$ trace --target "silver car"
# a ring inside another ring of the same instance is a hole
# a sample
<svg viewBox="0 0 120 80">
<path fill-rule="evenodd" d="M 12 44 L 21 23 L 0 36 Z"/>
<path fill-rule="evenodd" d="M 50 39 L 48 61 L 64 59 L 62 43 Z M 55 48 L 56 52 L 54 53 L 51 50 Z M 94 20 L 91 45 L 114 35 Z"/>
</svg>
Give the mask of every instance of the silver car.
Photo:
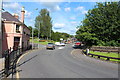
<svg viewBox="0 0 120 80">
<path fill-rule="evenodd" d="M 49 43 L 46 45 L 46 49 L 55 49 L 55 44 L 53 43 Z"/>
</svg>

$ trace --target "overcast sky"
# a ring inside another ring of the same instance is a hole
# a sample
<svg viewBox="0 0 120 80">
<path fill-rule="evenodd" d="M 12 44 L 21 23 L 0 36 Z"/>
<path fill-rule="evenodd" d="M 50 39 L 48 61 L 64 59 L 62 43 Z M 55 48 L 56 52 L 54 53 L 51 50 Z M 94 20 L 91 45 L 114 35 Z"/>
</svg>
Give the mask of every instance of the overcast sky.
<svg viewBox="0 0 120 80">
<path fill-rule="evenodd" d="M 77 31 L 76 27 L 79 25 L 81 25 L 81 21 L 85 18 L 85 14 L 87 14 L 88 10 L 93 9 L 96 4 L 96 2 L 100 2 L 97 0 L 91 0 L 81 1 L 83 0 L 76 2 L 72 1 L 68 0 L 70 1 L 65 1 L 59 0 L 58 2 L 55 0 L 47 0 L 52 2 L 38 2 L 37 0 L 33 2 L 20 2 L 20 0 L 15 2 L 15 0 L 10 1 L 10 0 L 8 2 L 4 2 L 3 4 L 3 8 L 6 9 L 4 10 L 10 12 L 12 14 L 16 13 L 20 15 L 22 6 L 26 7 L 25 8 L 25 23 L 27 26 L 31 26 L 34 27 L 35 18 L 39 13 L 40 10 L 44 8 L 48 9 L 50 11 L 50 15 L 52 19 L 53 23 L 53 28 L 52 28 L 56 33 L 56 31 L 69 33 L 70 34 L 75 35 L 76 29 Z M 109 1 L 111 0 L 107 0 L 105 1 Z M 38 8 L 38 10 L 35 9 Z"/>
</svg>

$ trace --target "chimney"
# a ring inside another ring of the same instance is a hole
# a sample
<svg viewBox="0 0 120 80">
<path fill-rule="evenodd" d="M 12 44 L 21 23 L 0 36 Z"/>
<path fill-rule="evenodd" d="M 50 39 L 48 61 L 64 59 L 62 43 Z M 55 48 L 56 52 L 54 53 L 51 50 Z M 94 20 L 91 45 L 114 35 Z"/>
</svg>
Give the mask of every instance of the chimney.
<svg viewBox="0 0 120 80">
<path fill-rule="evenodd" d="M 19 19 L 19 18 L 18 14 L 14 14 L 13 16 L 18 19 Z"/>
<path fill-rule="evenodd" d="M 24 16 L 25 12 L 24 7 L 22 7 L 21 14 L 21 22 L 24 23 Z"/>
</svg>

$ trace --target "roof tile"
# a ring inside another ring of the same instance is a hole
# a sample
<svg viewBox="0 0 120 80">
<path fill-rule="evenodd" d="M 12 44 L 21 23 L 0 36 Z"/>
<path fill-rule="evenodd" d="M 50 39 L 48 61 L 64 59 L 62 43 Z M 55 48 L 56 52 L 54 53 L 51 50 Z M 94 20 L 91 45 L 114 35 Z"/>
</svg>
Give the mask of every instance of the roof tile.
<svg viewBox="0 0 120 80">
<path fill-rule="evenodd" d="M 7 21 L 12 21 L 18 22 L 22 23 L 20 21 L 8 12 L 3 12 L 2 14 L 2 18 L 6 20 Z"/>
</svg>

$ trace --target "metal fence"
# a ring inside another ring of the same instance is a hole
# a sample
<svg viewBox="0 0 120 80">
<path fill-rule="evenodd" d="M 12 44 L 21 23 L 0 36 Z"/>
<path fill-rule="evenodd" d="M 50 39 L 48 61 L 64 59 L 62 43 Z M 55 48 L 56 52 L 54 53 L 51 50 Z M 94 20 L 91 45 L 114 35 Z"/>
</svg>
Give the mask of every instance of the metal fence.
<svg viewBox="0 0 120 80">
<path fill-rule="evenodd" d="M 29 47 L 19 48 L 21 47 L 14 47 L 4 51 L 3 55 L 1 55 L 5 58 L 4 65 L 4 69 L 0 71 L 0 79 L 7 77 L 10 75 L 12 75 L 12 79 L 13 77 L 13 76 L 16 72 L 16 66 L 17 68 L 18 64 L 16 64 L 18 59 L 26 50 L 33 49 L 37 49 L 41 46 L 39 44 L 35 44 L 35 42 L 33 45 L 31 42 Z"/>
<path fill-rule="evenodd" d="M 108 47 L 98 46 L 94 46 L 89 49 L 93 51 L 108 52 L 112 52 L 119 53 L 120 55 L 120 47 Z"/>
<path fill-rule="evenodd" d="M 38 49 L 39 45 L 40 44 L 34 43 L 30 43 L 32 47 L 32 49 Z"/>
<path fill-rule="evenodd" d="M 5 58 L 4 69 L 0 71 L 0 78 L 4 77 L 8 77 L 11 73 L 12 75 L 12 79 L 15 72 L 16 74 L 16 63 L 18 59 L 24 52 L 25 51 L 32 48 L 32 46 L 28 46 L 30 47 L 24 48 L 14 47 L 4 51 L 3 57 Z"/>
</svg>

